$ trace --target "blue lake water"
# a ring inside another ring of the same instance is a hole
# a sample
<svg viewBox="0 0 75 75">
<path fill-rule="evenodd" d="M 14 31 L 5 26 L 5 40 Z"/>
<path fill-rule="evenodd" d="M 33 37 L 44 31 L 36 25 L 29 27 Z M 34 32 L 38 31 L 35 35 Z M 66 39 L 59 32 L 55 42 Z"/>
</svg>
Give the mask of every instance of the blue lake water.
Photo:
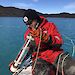
<svg viewBox="0 0 75 75">
<path fill-rule="evenodd" d="M 24 34 L 26 30 L 27 27 L 26 26 L 23 22 L 22 17 L 0 17 L 0 75 L 12 75 L 10 71 L 9 72 L 9 68 L 8 66 L 11 61 L 14 60 L 20 49 L 24 42 Z M 48 21 L 53 22 L 55 23 L 59 31 L 62 35 L 64 41 L 64 45 L 62 47 L 64 50 L 69 52 L 71 56 L 72 54 L 72 53 L 74 49 L 73 49 L 75 42 L 75 19 L 73 18 L 48 18 L 47 17 Z M 75 53 L 73 57 L 75 58 Z"/>
</svg>

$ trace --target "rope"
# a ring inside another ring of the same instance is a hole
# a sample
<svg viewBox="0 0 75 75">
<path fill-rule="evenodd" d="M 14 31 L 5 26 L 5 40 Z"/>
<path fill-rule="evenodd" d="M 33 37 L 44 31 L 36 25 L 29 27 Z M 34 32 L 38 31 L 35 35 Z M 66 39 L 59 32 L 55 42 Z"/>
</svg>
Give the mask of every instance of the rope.
<svg viewBox="0 0 75 75">
<path fill-rule="evenodd" d="M 65 53 L 61 53 L 59 56 L 58 63 L 57 64 L 56 75 L 58 75 L 59 67 L 61 56 Z M 63 67 L 65 59 L 70 55 L 68 54 L 63 58 L 62 63 L 62 69 L 61 67 L 62 71 L 62 75 L 64 75 L 64 71 Z"/>
<path fill-rule="evenodd" d="M 73 47 L 71 48 L 73 49 L 72 52 L 72 58 L 74 56 L 75 52 L 75 45 L 72 39 L 67 36 L 63 34 L 63 37 L 64 35 L 66 39 L 70 40 Z"/>
<path fill-rule="evenodd" d="M 63 58 L 62 63 L 62 75 L 64 75 L 64 71 L 63 67 L 65 59 L 70 55 L 68 54 Z"/>
<path fill-rule="evenodd" d="M 33 66 L 32 71 L 32 73 L 34 69 L 37 61 L 39 51 L 41 43 L 42 35 L 42 29 L 40 27 L 40 39 L 39 44 L 37 50 L 36 58 Z"/>
<path fill-rule="evenodd" d="M 61 57 L 63 54 L 62 52 L 59 56 L 59 58 L 57 64 L 56 75 L 58 75 L 59 67 Z"/>
</svg>

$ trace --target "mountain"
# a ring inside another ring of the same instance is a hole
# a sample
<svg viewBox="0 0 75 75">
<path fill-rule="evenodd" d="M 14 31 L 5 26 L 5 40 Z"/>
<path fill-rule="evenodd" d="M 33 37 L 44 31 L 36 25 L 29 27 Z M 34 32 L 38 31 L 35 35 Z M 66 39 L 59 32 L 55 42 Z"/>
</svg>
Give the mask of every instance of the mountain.
<svg viewBox="0 0 75 75">
<path fill-rule="evenodd" d="M 75 18 L 75 13 L 69 14 L 71 13 L 61 12 L 63 13 L 53 14 L 48 14 L 47 17 L 54 17 L 65 18 Z"/>
<path fill-rule="evenodd" d="M 21 9 L 13 7 L 6 7 L 0 6 L 0 16 L 19 16 L 20 17 L 21 15 L 22 17 L 25 11 L 24 9 Z"/>
<path fill-rule="evenodd" d="M 0 6 L 0 16 L 5 17 L 5 16 L 10 17 L 10 16 L 13 17 L 22 17 L 23 16 L 25 11 L 27 11 L 25 9 L 21 9 L 13 7 L 6 7 Z M 36 12 L 40 15 L 43 13 Z"/>
<path fill-rule="evenodd" d="M 8 7 L 0 6 L 0 16 L 3 17 L 23 17 L 24 13 L 26 10 L 25 9 L 21 9 L 13 7 Z M 37 11 L 36 12 L 40 15 L 42 15 L 46 17 L 56 17 L 69 18 L 75 18 L 75 13 L 72 14 L 64 12 L 56 14 L 44 14 Z"/>
</svg>

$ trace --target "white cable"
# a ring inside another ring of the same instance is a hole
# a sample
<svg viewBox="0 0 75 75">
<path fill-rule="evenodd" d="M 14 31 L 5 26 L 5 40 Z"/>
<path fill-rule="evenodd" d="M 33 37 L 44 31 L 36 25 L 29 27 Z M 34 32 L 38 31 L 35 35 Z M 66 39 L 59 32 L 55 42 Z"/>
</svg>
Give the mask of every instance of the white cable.
<svg viewBox="0 0 75 75">
<path fill-rule="evenodd" d="M 57 64 L 56 75 L 58 75 L 59 70 L 59 66 L 61 57 L 64 53 L 61 53 L 59 56 L 59 58 Z"/>
<path fill-rule="evenodd" d="M 72 53 L 72 58 L 74 56 L 75 52 L 75 45 L 72 39 L 67 36 L 63 34 L 64 35 L 66 39 L 70 40 L 73 47 L 71 48 L 73 48 Z"/>
<path fill-rule="evenodd" d="M 64 71 L 63 68 L 65 67 L 63 67 L 65 59 L 70 55 L 68 54 L 63 58 L 62 63 L 62 75 L 64 75 Z"/>
</svg>

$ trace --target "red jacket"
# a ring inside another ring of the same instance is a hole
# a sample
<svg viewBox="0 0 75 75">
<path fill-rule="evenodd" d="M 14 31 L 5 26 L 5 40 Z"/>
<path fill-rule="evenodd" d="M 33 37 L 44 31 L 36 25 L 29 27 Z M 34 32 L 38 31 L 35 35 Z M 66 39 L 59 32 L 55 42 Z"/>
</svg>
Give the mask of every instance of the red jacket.
<svg viewBox="0 0 75 75">
<path fill-rule="evenodd" d="M 61 50 L 59 46 L 58 48 L 58 46 L 62 45 L 63 41 L 61 36 L 56 27 L 54 24 L 55 23 L 49 22 L 43 17 L 39 17 L 43 19 L 43 22 L 39 25 L 38 29 L 39 28 L 43 29 L 43 33 L 46 32 L 48 32 L 46 33 L 50 36 L 51 40 L 48 40 L 51 42 L 46 43 L 42 43 L 41 46 L 40 51 L 38 55 L 38 58 L 41 58 L 47 61 L 48 62 L 53 64 L 57 56 L 62 52 L 63 52 L 62 48 Z M 35 40 L 36 46 L 38 46 L 40 38 L 38 37 L 34 38 Z M 26 34 L 25 32 L 24 39 L 25 39 L 28 34 L 29 34 L 30 30 L 31 29 L 27 29 Z M 32 56 L 36 56 L 36 52 L 33 52 Z"/>
</svg>

